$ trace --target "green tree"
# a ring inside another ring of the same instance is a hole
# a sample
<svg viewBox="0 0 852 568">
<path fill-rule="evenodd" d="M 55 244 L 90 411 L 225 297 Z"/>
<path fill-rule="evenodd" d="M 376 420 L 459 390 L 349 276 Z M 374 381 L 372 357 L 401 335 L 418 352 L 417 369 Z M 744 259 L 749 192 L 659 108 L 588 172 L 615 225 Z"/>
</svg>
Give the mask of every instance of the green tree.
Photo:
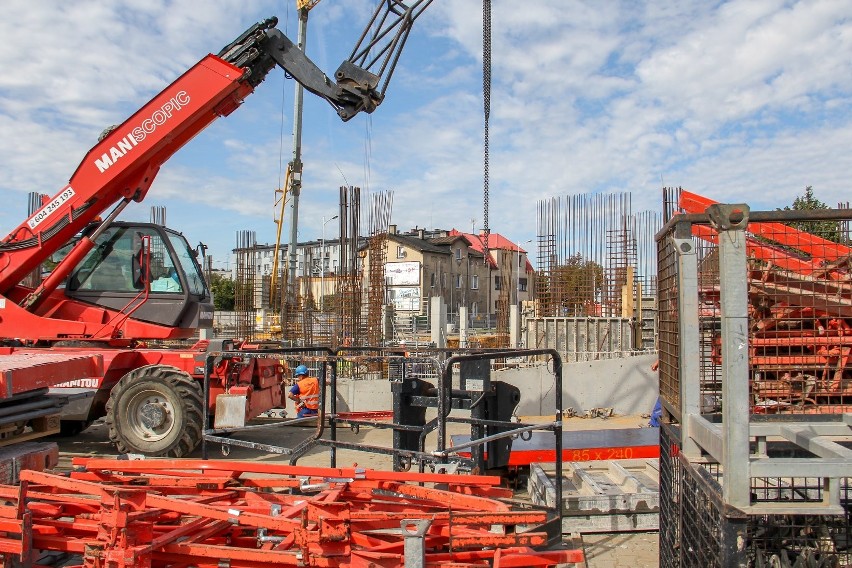
<svg viewBox="0 0 852 568">
<path fill-rule="evenodd" d="M 814 221 L 792 221 L 787 224 L 795 229 L 813 234 L 834 242 L 841 242 L 841 233 L 840 222 L 831 220 L 823 221 L 812 220 Z M 796 197 L 792 205 L 784 207 L 784 211 L 814 211 L 827 210 L 831 209 L 829 206 L 815 197 L 813 187 L 807 186 L 803 195 Z"/>
<path fill-rule="evenodd" d="M 232 279 L 226 277 L 220 274 L 212 274 L 210 283 L 210 287 L 213 297 L 215 310 L 229 311 L 234 309 L 235 303 L 235 292 L 236 288 L 235 283 Z"/>
<path fill-rule="evenodd" d="M 595 305 L 600 299 L 605 283 L 604 268 L 594 261 L 584 259 L 581 254 L 577 253 L 566 259 L 565 263 L 554 268 L 549 276 L 547 283 L 549 287 L 548 294 L 553 303 L 549 311 L 559 310 L 552 315 L 568 316 L 583 316 L 593 314 Z"/>
</svg>

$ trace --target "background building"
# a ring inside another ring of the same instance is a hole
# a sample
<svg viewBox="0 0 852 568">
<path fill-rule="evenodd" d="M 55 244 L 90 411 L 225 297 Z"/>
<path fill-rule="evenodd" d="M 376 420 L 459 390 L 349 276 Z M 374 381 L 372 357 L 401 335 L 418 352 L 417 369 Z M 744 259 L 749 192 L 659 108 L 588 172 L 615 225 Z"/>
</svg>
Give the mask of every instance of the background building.
<svg viewBox="0 0 852 568">
<path fill-rule="evenodd" d="M 428 230 L 416 228 L 400 233 L 395 225 L 390 225 L 387 232 L 367 239 L 359 237 L 355 257 L 345 262 L 347 267 L 354 267 L 355 287 L 352 281 L 352 269 L 341 270 L 343 249 L 350 250 L 351 243 L 341 244 L 340 238 L 299 243 L 296 252 L 296 303 L 293 309 L 312 311 L 299 316 L 302 330 L 317 326 L 331 328 L 320 334 L 325 338 L 348 332 L 348 327 L 365 325 L 371 329 L 379 326 L 376 313 L 381 306 L 393 317 L 420 321 L 428 318 L 430 298 L 439 297 L 446 304 L 450 323 L 457 324 L 461 307 L 466 309 L 470 326 L 493 327 L 508 317 L 509 307 L 532 299 L 534 272 L 524 249 L 497 233 L 490 233 L 487 254 L 483 235 L 474 235 L 454 230 Z M 275 246 L 254 243 L 253 235 L 242 234 L 234 254 L 235 310 L 255 313 L 255 318 L 245 316 L 246 327 L 259 320 L 265 327 L 270 320 L 266 315 L 281 312 L 282 293 L 288 272 L 286 247 L 279 247 L 276 264 Z M 346 323 L 335 322 L 334 314 L 346 307 Z M 372 258 L 374 254 L 378 259 L 378 275 Z"/>
</svg>

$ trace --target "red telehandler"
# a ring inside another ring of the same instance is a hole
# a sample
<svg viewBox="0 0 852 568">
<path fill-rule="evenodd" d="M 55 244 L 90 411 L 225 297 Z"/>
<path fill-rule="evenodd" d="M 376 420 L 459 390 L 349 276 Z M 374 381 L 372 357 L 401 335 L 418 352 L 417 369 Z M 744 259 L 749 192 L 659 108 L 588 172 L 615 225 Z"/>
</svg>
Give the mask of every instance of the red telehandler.
<svg viewBox="0 0 852 568">
<path fill-rule="evenodd" d="M 30 417 L 27 411 L 47 386 L 77 396 L 62 414 L 65 434 L 84 429 L 94 420 L 106 415 L 110 438 L 120 452 L 173 457 L 187 456 L 201 441 L 203 404 L 214 413 L 219 394 L 245 396 L 245 419 L 284 404 L 285 369 L 274 359 L 251 358 L 214 369 L 210 384 L 210 400 L 203 401 L 202 380 L 210 342 L 202 340 L 185 349 L 149 347 L 156 340 L 192 339 L 199 328 L 212 327 L 212 300 L 193 250 L 181 234 L 158 225 L 115 221 L 127 204 L 145 197 L 163 163 L 213 121 L 236 110 L 276 65 L 310 91 L 328 101 L 345 122 L 361 111 L 372 112 L 379 104 L 414 20 L 432 0 L 410 3 L 382 0 L 352 54 L 329 80 L 278 28 L 274 17 L 254 25 L 215 55 L 206 56 L 124 122 L 107 130 L 78 166 L 68 184 L 0 242 L 0 370 L 7 373 L 5 392 L 0 392 L 0 425 L 7 423 L 22 431 Z M 16 414 L 14 403 L 23 402 Z M 34 273 L 39 282 L 30 284 Z"/>
</svg>

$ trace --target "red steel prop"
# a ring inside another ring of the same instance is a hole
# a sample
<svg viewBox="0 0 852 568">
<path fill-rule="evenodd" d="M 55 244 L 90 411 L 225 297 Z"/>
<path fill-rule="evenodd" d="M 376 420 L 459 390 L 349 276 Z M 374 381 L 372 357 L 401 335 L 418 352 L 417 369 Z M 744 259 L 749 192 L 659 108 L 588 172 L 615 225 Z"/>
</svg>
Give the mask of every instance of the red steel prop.
<svg viewBox="0 0 852 568">
<path fill-rule="evenodd" d="M 852 248 L 780 222 L 749 222 L 746 243 L 749 260 L 748 291 L 751 308 L 751 331 L 749 339 L 749 361 L 753 372 L 752 389 L 755 397 L 754 412 L 792 412 L 796 413 L 849 412 L 852 408 L 852 274 Z M 702 213 L 716 201 L 682 190 L 679 204 L 686 213 Z M 701 225 L 693 225 L 693 235 L 718 245 L 718 236 L 715 230 Z M 700 291 L 703 301 L 714 305 L 718 303 L 718 292 L 712 284 L 705 284 Z M 721 360 L 721 339 L 716 337 L 712 346 L 715 363 Z"/>
<path fill-rule="evenodd" d="M 583 553 L 577 550 L 535 551 L 548 542 L 543 532 L 522 532 L 521 527 L 545 522 L 545 512 L 514 509 L 494 496 L 510 496 L 495 477 L 385 472 L 348 468 L 317 468 L 227 461 L 79 459 L 71 476 L 23 470 L 20 486 L 0 486 L 0 548 L 3 560 L 19 560 L 25 565 L 42 565 L 39 556 L 65 554 L 80 558 L 78 565 L 96 568 L 144 568 L 166 566 L 230 567 L 311 566 L 323 567 L 402 566 L 546 566 L 583 561 Z"/>
</svg>

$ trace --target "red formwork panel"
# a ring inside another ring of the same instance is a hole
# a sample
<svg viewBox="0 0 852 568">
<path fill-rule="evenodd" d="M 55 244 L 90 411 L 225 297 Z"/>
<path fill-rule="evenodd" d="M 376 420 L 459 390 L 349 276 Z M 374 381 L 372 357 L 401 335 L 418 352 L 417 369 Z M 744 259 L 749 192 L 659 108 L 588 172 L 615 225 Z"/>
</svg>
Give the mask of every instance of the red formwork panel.
<svg viewBox="0 0 852 568">
<path fill-rule="evenodd" d="M 32 353 L 10 352 L 5 353 L 0 352 L 0 399 L 9 398 L 26 392 L 50 387 L 68 381 L 101 376 L 103 372 L 103 361 L 100 356 L 80 353 Z"/>
</svg>

